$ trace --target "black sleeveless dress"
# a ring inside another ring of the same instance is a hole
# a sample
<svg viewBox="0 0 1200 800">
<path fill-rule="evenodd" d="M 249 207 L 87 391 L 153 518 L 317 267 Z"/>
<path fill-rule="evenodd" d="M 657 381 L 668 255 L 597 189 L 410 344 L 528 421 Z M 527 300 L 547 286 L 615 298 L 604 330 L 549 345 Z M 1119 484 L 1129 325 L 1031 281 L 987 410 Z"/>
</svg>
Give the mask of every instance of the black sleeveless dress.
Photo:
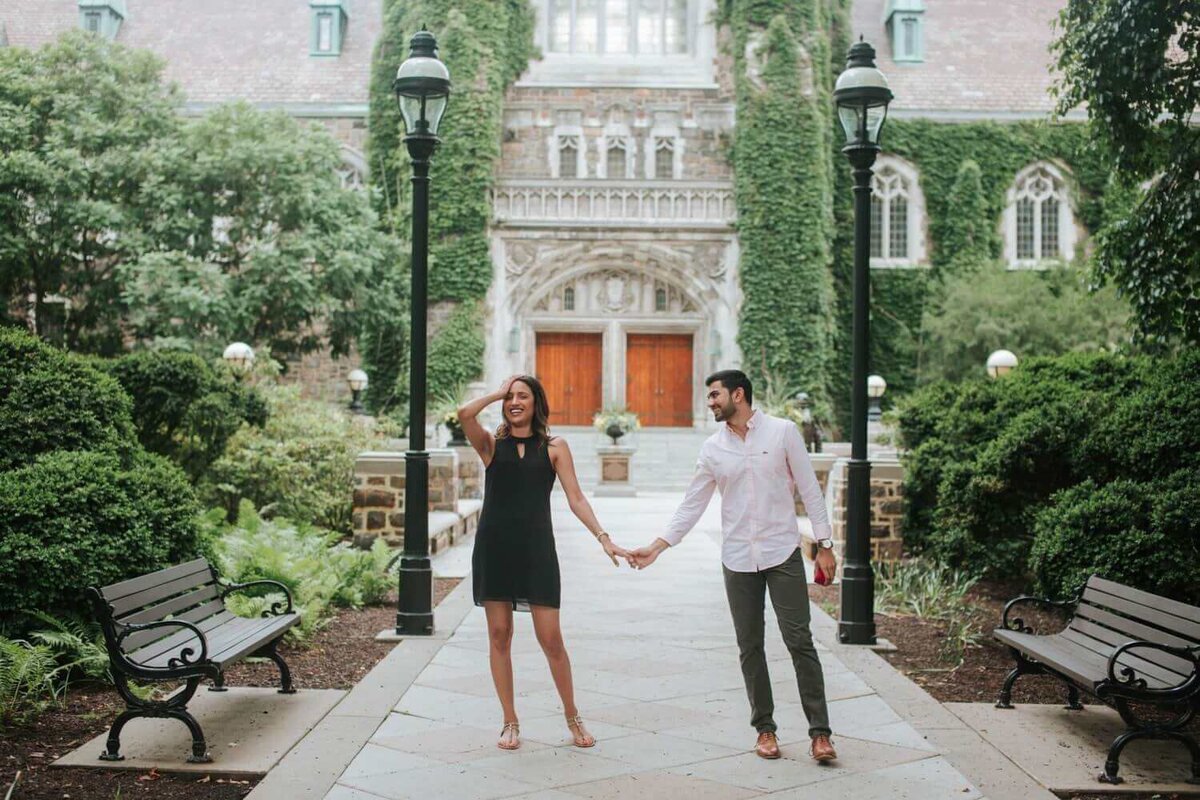
<svg viewBox="0 0 1200 800">
<path fill-rule="evenodd" d="M 560 604 L 560 576 L 551 517 L 550 496 L 556 477 L 549 453 L 549 446 L 534 437 L 518 438 L 510 436 L 496 440 L 493 457 L 486 470 L 484 500 L 473 549 L 472 568 L 474 603 L 479 606 L 485 601 L 509 601 L 515 610 L 528 611 L 530 604 L 558 608 Z M 518 454 L 518 444 L 524 444 L 524 457 Z"/>
</svg>

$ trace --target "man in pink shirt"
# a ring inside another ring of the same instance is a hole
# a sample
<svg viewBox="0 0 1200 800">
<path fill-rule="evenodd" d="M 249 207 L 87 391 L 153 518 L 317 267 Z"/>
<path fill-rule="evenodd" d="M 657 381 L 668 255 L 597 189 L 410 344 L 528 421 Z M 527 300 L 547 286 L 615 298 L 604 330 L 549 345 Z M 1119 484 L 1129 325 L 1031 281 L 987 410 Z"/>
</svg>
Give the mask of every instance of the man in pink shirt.
<svg viewBox="0 0 1200 800">
<path fill-rule="evenodd" d="M 822 668 L 812 641 L 807 583 L 794 507 L 794 488 L 798 488 L 819 546 L 815 564 L 831 579 L 836 572 L 829 521 L 820 487 L 796 424 L 752 409 L 752 384 L 742 371 L 725 370 L 707 377 L 707 404 L 721 426 L 702 446 L 694 477 L 665 534 L 651 544 L 628 553 L 629 564 L 640 570 L 650 565 L 667 548 L 678 544 L 700 519 L 716 489 L 721 492 L 723 576 L 740 653 L 741 666 L 751 707 L 751 723 L 758 732 L 755 752 L 763 758 L 780 758 L 772 692 L 764 647 L 765 597 L 769 591 L 784 641 L 792 658 L 804 711 L 809 723 L 810 755 L 820 763 L 836 759 L 829 725 Z"/>
</svg>

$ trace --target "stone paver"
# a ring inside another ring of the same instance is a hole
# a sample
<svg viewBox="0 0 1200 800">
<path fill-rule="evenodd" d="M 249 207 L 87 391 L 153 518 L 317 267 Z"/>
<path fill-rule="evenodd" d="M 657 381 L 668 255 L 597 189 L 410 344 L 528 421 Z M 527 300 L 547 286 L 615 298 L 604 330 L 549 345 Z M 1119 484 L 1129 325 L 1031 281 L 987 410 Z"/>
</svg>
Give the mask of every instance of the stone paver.
<svg viewBox="0 0 1200 800">
<path fill-rule="evenodd" d="M 750 753 L 754 740 L 719 565 L 719 505 L 714 502 L 695 532 L 643 573 L 613 568 L 556 493 L 554 507 L 563 582 L 562 625 L 572 659 L 579 708 L 599 742 L 589 750 L 573 748 L 546 665 L 535 640 L 529 615 L 517 614 L 513 653 L 523 745 L 516 753 L 494 748 L 502 719 L 488 673 L 486 625 L 482 609 L 470 609 L 453 631 L 439 630 L 447 640 L 421 670 L 380 727 L 325 797 L 329 800 L 423 797 L 561 799 L 686 796 L 688 800 L 769 796 L 790 797 L 818 788 L 825 798 L 919 797 L 925 800 L 983 797 L 978 788 L 900 715 L 865 677 L 847 666 L 827 634 L 819 638 L 840 762 L 822 768 L 807 758 L 807 730 L 790 662 L 768 608 L 768 645 L 784 759 L 767 763 Z M 642 495 L 637 498 L 605 498 L 592 501 L 603 524 L 622 545 L 647 543 L 665 527 L 679 494 Z M 818 611 L 817 627 L 830 624 Z"/>
</svg>

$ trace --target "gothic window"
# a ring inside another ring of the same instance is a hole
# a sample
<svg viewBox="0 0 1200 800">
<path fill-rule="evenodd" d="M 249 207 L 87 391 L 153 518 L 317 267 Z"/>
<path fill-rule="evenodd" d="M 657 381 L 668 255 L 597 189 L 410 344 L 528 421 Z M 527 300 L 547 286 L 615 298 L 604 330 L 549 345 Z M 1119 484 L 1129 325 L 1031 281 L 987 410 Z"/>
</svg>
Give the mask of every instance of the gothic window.
<svg viewBox="0 0 1200 800">
<path fill-rule="evenodd" d="M 624 142 L 620 140 L 610 140 L 607 147 L 606 161 L 607 177 L 611 179 L 622 179 L 627 178 L 627 150 Z"/>
<path fill-rule="evenodd" d="M 672 55 L 687 54 L 689 46 L 688 31 L 689 0 L 546 0 L 547 50 L 552 53 L 588 55 Z"/>
<path fill-rule="evenodd" d="M 573 287 L 566 287 L 563 292 L 563 309 L 566 311 L 575 311 L 575 291 Z"/>
<path fill-rule="evenodd" d="M 559 178 L 578 178 L 579 137 L 565 136 L 559 138 Z"/>
<path fill-rule="evenodd" d="M 1005 223 L 1005 248 L 1010 266 L 1032 266 L 1042 262 L 1063 259 L 1069 260 L 1073 255 L 1073 218 L 1064 175 L 1055 167 L 1047 163 L 1038 163 L 1024 169 L 1017 177 L 1009 191 Z"/>
<path fill-rule="evenodd" d="M 655 138 L 654 147 L 654 177 L 658 179 L 670 179 L 674 177 L 674 139 L 669 137 Z"/>
<path fill-rule="evenodd" d="M 665 288 L 660 287 L 655 290 L 655 312 L 662 312 L 667 310 L 667 292 Z"/>
<path fill-rule="evenodd" d="M 915 170 L 896 157 L 882 156 L 873 175 L 871 205 L 870 244 L 870 256 L 873 266 L 894 266 L 915 264 L 923 259 L 922 235 L 923 199 L 920 194 Z"/>
</svg>

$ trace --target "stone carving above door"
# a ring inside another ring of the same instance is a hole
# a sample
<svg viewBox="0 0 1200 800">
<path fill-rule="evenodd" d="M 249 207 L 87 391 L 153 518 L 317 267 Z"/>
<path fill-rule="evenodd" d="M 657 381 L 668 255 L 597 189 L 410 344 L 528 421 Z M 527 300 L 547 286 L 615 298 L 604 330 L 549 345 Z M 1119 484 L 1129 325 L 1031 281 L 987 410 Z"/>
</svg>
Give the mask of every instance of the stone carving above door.
<svg viewBox="0 0 1200 800">
<path fill-rule="evenodd" d="M 533 312 L 589 316 L 633 315 L 642 316 L 667 315 L 674 316 L 699 314 L 699 309 L 694 300 L 680 287 L 646 272 L 615 269 L 599 269 L 559 282 L 541 296 L 533 306 Z"/>
</svg>

